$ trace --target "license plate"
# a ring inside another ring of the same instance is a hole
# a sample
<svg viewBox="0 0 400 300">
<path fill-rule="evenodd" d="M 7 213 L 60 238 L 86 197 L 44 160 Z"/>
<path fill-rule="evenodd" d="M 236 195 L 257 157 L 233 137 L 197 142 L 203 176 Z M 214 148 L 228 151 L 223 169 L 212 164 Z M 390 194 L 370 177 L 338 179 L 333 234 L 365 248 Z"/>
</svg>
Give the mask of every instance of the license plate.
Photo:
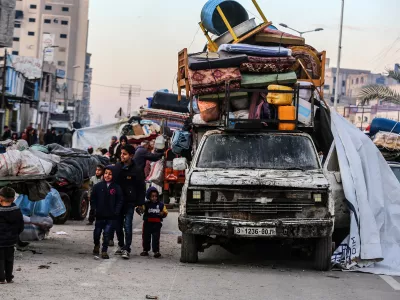
<svg viewBox="0 0 400 300">
<path fill-rule="evenodd" d="M 270 228 L 252 227 L 236 227 L 234 228 L 234 232 L 236 235 L 249 236 L 276 236 L 276 228 Z"/>
</svg>

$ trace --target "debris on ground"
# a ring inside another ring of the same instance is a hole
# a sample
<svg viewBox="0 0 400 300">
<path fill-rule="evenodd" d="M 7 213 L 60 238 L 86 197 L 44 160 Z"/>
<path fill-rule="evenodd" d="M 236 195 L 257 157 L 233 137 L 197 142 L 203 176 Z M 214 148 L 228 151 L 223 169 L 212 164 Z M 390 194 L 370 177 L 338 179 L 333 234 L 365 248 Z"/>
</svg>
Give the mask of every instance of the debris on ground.
<svg viewBox="0 0 400 300">
<path fill-rule="evenodd" d="M 47 265 L 41 265 L 37 268 L 40 269 L 48 269 L 51 267 Z"/>
</svg>

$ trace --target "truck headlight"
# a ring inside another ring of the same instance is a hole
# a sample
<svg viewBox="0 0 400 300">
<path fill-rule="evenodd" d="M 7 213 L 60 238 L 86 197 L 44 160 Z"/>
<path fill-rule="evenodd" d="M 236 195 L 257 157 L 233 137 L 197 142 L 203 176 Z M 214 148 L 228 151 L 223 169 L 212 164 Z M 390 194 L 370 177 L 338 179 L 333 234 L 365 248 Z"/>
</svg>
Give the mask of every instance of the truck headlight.
<svg viewBox="0 0 400 300">
<path fill-rule="evenodd" d="M 200 191 L 193 191 L 192 194 L 192 199 L 197 200 L 201 200 L 202 198 L 202 192 Z"/>
<path fill-rule="evenodd" d="M 323 202 L 322 201 L 322 194 L 313 194 L 313 196 L 314 202 L 319 203 Z"/>
</svg>

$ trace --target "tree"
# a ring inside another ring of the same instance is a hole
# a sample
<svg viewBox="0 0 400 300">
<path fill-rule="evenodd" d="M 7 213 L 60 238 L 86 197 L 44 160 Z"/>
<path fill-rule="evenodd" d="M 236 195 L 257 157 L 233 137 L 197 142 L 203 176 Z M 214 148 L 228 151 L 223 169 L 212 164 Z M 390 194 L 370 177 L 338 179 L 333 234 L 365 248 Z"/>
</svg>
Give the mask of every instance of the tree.
<svg viewBox="0 0 400 300">
<path fill-rule="evenodd" d="M 363 105 L 371 100 L 380 100 L 384 102 L 388 102 L 400 105 L 400 94 L 396 91 L 385 85 L 372 84 L 366 86 L 362 88 L 358 96 L 361 100 Z M 392 78 L 396 80 L 400 83 L 400 72 L 391 70 L 388 73 L 388 77 Z"/>
</svg>

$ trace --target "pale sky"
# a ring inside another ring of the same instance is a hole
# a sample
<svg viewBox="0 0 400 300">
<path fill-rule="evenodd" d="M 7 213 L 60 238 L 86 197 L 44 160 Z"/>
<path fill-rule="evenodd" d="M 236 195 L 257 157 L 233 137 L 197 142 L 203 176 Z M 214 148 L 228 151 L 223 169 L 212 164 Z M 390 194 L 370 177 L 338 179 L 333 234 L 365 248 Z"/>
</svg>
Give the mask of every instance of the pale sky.
<svg viewBox="0 0 400 300">
<path fill-rule="evenodd" d="M 97 85 L 119 86 L 123 84 L 139 85 L 146 90 L 171 89 L 177 69 L 177 52 L 191 45 L 190 52 L 201 52 L 207 40 L 198 28 L 201 10 L 206 0 L 119 0 L 115 1 L 103 0 L 90 1 L 88 52 L 92 53 L 93 80 L 91 100 L 92 124 L 100 114 L 105 123 L 115 121 L 114 115 L 121 106 L 126 112 L 127 98 L 120 95 L 119 89 L 102 87 Z M 400 0 L 345 0 L 345 7 L 341 67 L 348 68 L 368 69 L 378 73 L 400 61 Z M 259 0 L 258 2 L 267 18 L 280 29 L 279 23 L 284 23 L 300 31 L 323 27 L 324 31 L 305 34 L 306 42 L 320 51 L 325 50 L 331 61 L 330 66 L 336 66 L 341 2 L 340 0 Z M 142 92 L 140 97 L 132 99 L 132 109 L 147 103 L 146 97 L 151 96 L 153 92 Z M 250 0 L 237 0 L 250 12 L 258 15 Z M 285 28 L 287 33 L 294 33 Z"/>
</svg>

